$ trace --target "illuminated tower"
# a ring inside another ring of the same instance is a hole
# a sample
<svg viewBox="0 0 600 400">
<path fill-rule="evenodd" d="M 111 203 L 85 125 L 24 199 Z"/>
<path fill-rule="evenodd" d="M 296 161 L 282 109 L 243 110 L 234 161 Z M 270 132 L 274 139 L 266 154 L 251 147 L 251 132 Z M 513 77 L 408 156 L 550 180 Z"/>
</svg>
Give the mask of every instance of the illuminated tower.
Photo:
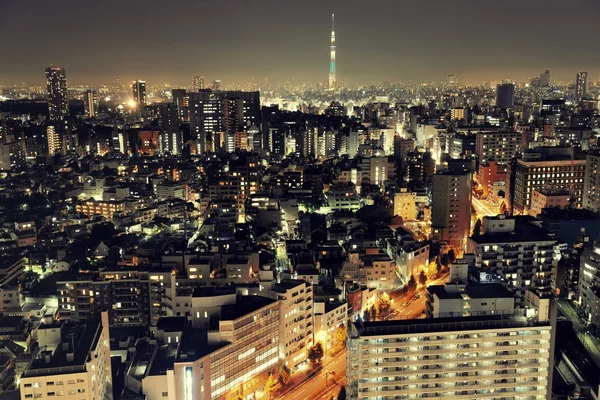
<svg viewBox="0 0 600 400">
<path fill-rule="evenodd" d="M 68 115 L 69 111 L 69 107 L 67 89 L 67 82 L 65 70 L 64 68 L 51 66 L 45 70 L 47 91 L 47 98 L 49 110 L 49 115 L 50 119 L 59 119 Z"/>
<path fill-rule="evenodd" d="M 330 61 L 329 84 L 329 89 L 331 90 L 335 89 L 336 83 L 336 67 L 335 54 L 336 50 L 335 41 L 334 15 L 334 14 L 332 14 L 332 29 L 331 33 L 330 54 Z"/>
</svg>

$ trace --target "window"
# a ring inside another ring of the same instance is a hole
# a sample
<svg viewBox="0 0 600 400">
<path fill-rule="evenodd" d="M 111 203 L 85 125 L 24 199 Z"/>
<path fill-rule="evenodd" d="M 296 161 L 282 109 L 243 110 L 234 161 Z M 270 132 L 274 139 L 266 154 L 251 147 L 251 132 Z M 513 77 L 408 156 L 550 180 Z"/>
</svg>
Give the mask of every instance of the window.
<svg viewBox="0 0 600 400">
<path fill-rule="evenodd" d="M 168 392 L 162 392 L 162 397 L 168 397 Z"/>
</svg>

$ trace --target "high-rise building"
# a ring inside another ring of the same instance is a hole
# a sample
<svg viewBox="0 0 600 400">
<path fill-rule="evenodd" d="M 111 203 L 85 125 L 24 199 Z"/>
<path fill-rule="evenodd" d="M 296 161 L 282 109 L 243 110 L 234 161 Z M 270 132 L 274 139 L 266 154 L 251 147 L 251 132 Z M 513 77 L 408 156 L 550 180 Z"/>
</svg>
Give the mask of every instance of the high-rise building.
<svg viewBox="0 0 600 400">
<path fill-rule="evenodd" d="M 332 14 L 332 26 L 330 42 L 330 59 L 329 82 L 329 89 L 331 90 L 335 89 L 336 85 L 336 52 L 335 35 L 334 14 Z"/>
<path fill-rule="evenodd" d="M 179 120 L 182 122 L 189 122 L 189 96 L 185 89 L 172 89 L 172 96 L 173 102 L 176 106 L 178 111 Z"/>
<path fill-rule="evenodd" d="M 598 289 L 600 286 L 600 238 L 596 238 L 591 246 L 583 252 L 580 262 L 579 283 L 579 287 L 581 306 L 587 315 L 586 320 L 597 328 L 600 326 L 600 293 Z"/>
<path fill-rule="evenodd" d="M 400 398 L 405 399 L 446 398 L 451 399 L 530 399 L 547 400 L 551 390 L 553 366 L 554 332 L 552 320 L 555 315 L 554 307 L 548 299 L 540 299 L 531 294 L 533 319 L 518 315 L 498 315 L 370 322 L 356 322 L 350 325 L 348 334 L 346 380 L 348 398 L 367 400 Z"/>
<path fill-rule="evenodd" d="M 222 84 L 221 80 L 214 80 L 213 82 L 213 86 L 212 90 L 216 92 L 219 91 L 221 91 L 222 85 Z"/>
<path fill-rule="evenodd" d="M 133 81 L 132 86 L 133 96 L 133 100 L 137 108 L 141 111 L 147 103 L 146 102 L 146 81 L 136 80 L 138 81 Z"/>
<path fill-rule="evenodd" d="M 183 138 L 178 121 L 178 107 L 173 103 L 165 103 L 160 105 L 159 126 L 161 127 L 161 131 L 159 139 L 159 147 L 162 153 L 169 153 L 173 155 L 181 154 L 183 147 Z"/>
<path fill-rule="evenodd" d="M 585 174 L 584 179 L 583 198 L 582 207 L 595 212 L 600 212 L 600 153 L 596 152 L 590 152 L 586 155 Z"/>
<path fill-rule="evenodd" d="M 539 86 L 542 87 L 546 87 L 550 86 L 550 69 L 548 68 L 546 68 L 544 72 L 541 75 L 540 73 L 539 82 Z"/>
<path fill-rule="evenodd" d="M 510 108 L 514 107 L 515 93 L 515 87 L 514 83 L 505 83 L 497 85 L 496 100 L 496 108 Z"/>
<path fill-rule="evenodd" d="M 192 90 L 195 91 L 201 90 L 205 88 L 204 85 L 204 76 L 193 76 L 192 79 Z"/>
<path fill-rule="evenodd" d="M 588 73 L 586 72 L 578 72 L 576 78 L 576 93 L 575 93 L 577 100 L 581 100 L 585 98 L 587 93 L 587 81 Z"/>
<path fill-rule="evenodd" d="M 245 131 L 253 125 L 259 126 L 260 122 L 260 92 L 226 91 L 213 92 L 209 89 L 189 93 L 190 133 L 198 138 L 200 154 L 210 151 L 215 151 L 223 145 L 227 151 L 232 151 L 231 146 L 235 147 L 235 136 L 237 132 Z"/>
<path fill-rule="evenodd" d="M 0 144 L 0 170 L 5 171 L 11 171 L 20 168 L 26 168 L 26 143 L 24 139 L 22 139 Z"/>
<path fill-rule="evenodd" d="M 67 116 L 69 112 L 69 107 L 68 98 L 66 73 L 64 68 L 51 66 L 45 69 L 46 79 L 47 97 L 50 119 L 59 119 Z"/>
<path fill-rule="evenodd" d="M 96 117 L 98 109 L 98 96 L 96 91 L 90 89 L 84 92 L 84 105 L 85 113 L 86 117 L 91 118 Z"/>
<path fill-rule="evenodd" d="M 507 165 L 513 157 L 522 152 L 526 147 L 526 135 L 521 132 L 500 131 L 498 132 L 478 132 L 476 135 L 476 152 L 481 163 L 485 163 L 490 161 L 494 161 L 498 164 Z"/>
<path fill-rule="evenodd" d="M 21 399 L 53 399 L 60 396 L 65 398 L 86 400 L 99 399 L 112 399 L 112 372 L 110 354 L 109 321 L 107 312 L 102 312 L 100 320 L 94 319 L 87 320 L 82 324 L 77 324 L 62 322 L 42 323 L 38 329 L 36 352 L 36 357 L 27 365 L 18 383 Z"/>
<path fill-rule="evenodd" d="M 515 308 L 524 308 L 526 304 L 525 294 L 526 290 L 532 290 L 542 297 L 550 297 L 553 292 L 553 271 L 556 265 L 556 260 L 560 258 L 560 251 L 557 239 L 550 237 L 544 229 L 532 223 L 532 218 L 528 216 L 507 217 L 501 215 L 494 217 L 484 217 L 482 222 L 483 230 L 483 235 L 470 237 L 468 241 L 467 252 L 476 255 L 475 266 L 483 272 L 499 276 L 505 280 L 507 288 L 515 295 Z"/>
<path fill-rule="evenodd" d="M 446 241 L 453 247 L 461 251 L 465 249 L 467 239 L 470 233 L 471 209 L 472 181 L 471 173 L 458 173 L 446 171 L 433 176 L 432 209 L 432 235 L 439 240 Z"/>
<path fill-rule="evenodd" d="M 578 208 L 582 206 L 586 160 L 573 156 L 570 147 L 555 147 L 545 148 L 541 147 L 537 149 L 539 156 L 534 158 L 520 158 L 510 164 L 509 197 L 510 205 L 514 213 L 527 214 L 531 204 L 532 190 L 555 189 L 569 189 L 573 201 L 573 205 Z"/>
<path fill-rule="evenodd" d="M 59 132 L 55 128 L 53 125 L 49 125 L 46 130 L 47 148 L 49 155 L 54 155 L 60 153 L 62 150 L 62 145 L 61 136 Z"/>
</svg>

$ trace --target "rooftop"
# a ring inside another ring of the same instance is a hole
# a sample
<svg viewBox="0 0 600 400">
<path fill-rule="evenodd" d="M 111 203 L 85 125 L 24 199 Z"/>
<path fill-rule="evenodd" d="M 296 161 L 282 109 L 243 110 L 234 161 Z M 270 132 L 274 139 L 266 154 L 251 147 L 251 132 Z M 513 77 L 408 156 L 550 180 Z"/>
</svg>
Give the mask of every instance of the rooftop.
<svg viewBox="0 0 600 400">
<path fill-rule="evenodd" d="M 498 315 L 496 316 L 454 317 L 427 319 L 417 319 L 386 321 L 369 322 L 357 323 L 354 324 L 362 337 L 367 336 L 377 336 L 443 332 L 474 330 L 486 330 L 508 328 L 526 327 L 535 325 L 525 318 L 512 315 Z M 542 323 L 541 326 L 551 326 L 547 323 Z"/>
<path fill-rule="evenodd" d="M 471 298 L 476 299 L 499 298 L 514 298 L 514 296 L 502 285 L 498 283 L 488 283 L 484 284 L 480 283 L 470 283 L 466 285 L 464 292 L 450 292 L 446 290 L 445 285 L 432 285 L 427 288 L 428 292 L 436 296 L 441 299 L 463 299 L 465 294 Z"/>
<path fill-rule="evenodd" d="M 515 224 L 515 228 L 513 232 L 507 233 L 502 232 L 494 233 L 488 233 L 478 236 L 472 236 L 468 239 L 480 244 L 493 243 L 518 242 L 532 242 L 555 241 L 544 229 L 532 223 L 536 219 L 528 216 L 514 216 Z"/>
<path fill-rule="evenodd" d="M 61 330 L 61 342 L 54 353 L 48 359 L 42 355 L 43 349 L 38 349 L 37 355 L 23 372 L 23 376 L 28 377 L 46 375 L 54 375 L 78 372 L 83 372 L 85 369 L 85 365 L 90 353 L 96 346 L 102 330 L 102 325 L 100 320 L 91 320 L 83 324 L 79 324 L 63 323 Z M 67 355 L 72 353 L 72 359 Z"/>
<path fill-rule="evenodd" d="M 236 304 L 222 306 L 221 316 L 221 320 L 234 320 L 256 311 L 257 310 L 275 302 L 276 300 L 260 296 L 238 296 Z"/>
</svg>

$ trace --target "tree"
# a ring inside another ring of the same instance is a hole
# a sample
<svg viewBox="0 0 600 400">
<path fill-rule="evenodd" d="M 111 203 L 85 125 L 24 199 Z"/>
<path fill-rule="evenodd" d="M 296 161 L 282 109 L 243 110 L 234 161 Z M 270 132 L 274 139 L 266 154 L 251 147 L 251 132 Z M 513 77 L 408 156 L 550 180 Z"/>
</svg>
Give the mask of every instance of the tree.
<svg viewBox="0 0 600 400">
<path fill-rule="evenodd" d="M 482 223 L 481 219 L 478 218 L 475 223 L 473 229 L 473 236 L 479 236 L 481 235 Z"/>
<path fill-rule="evenodd" d="M 105 222 L 93 225 L 91 232 L 92 239 L 100 241 L 107 240 L 113 238 L 116 232 L 115 226 L 110 222 Z"/>
<path fill-rule="evenodd" d="M 289 368 L 285 365 L 282 364 L 279 369 L 279 381 L 282 386 L 285 386 L 289 381 L 291 376 Z"/>
<path fill-rule="evenodd" d="M 500 214 L 505 214 L 507 211 L 507 207 L 504 201 L 502 201 L 502 203 L 500 205 Z"/>
<path fill-rule="evenodd" d="M 363 319 L 366 323 L 367 322 L 371 320 L 370 315 L 370 309 L 366 309 L 364 312 L 364 316 Z"/>
<path fill-rule="evenodd" d="M 342 385 L 338 394 L 337 399 L 338 400 L 346 400 L 346 389 L 344 385 Z"/>
<path fill-rule="evenodd" d="M 426 275 L 424 270 L 421 270 L 420 274 L 419 275 L 419 282 L 421 285 L 425 285 L 427 281 L 427 275 Z"/>
<path fill-rule="evenodd" d="M 408 285 L 409 288 L 415 288 L 417 284 L 416 280 L 413 274 L 411 274 L 410 278 L 407 285 Z"/>
<path fill-rule="evenodd" d="M 265 384 L 265 391 L 268 393 L 270 398 L 272 398 L 272 394 L 275 392 L 277 384 L 277 379 L 272 375 L 274 374 L 270 374 Z"/>
<path fill-rule="evenodd" d="M 372 306 L 370 310 L 371 314 L 371 319 L 374 320 L 375 320 L 378 313 L 377 312 L 375 306 Z"/>
<path fill-rule="evenodd" d="M 320 363 L 322 359 L 324 354 L 323 347 L 321 343 L 322 342 L 318 342 L 315 344 L 309 349 L 308 354 L 308 358 L 312 365 L 315 366 Z"/>
<path fill-rule="evenodd" d="M 448 255 L 450 263 L 455 263 L 456 261 L 456 256 L 454 250 L 455 249 L 450 249 L 448 253 Z"/>
<path fill-rule="evenodd" d="M 441 264 L 445 266 L 447 268 L 450 263 L 450 259 L 448 254 L 446 253 L 442 255 L 441 260 Z"/>
<path fill-rule="evenodd" d="M 336 329 L 335 334 L 335 340 L 337 344 L 344 348 L 346 344 L 347 336 L 347 329 L 343 324 Z"/>
<path fill-rule="evenodd" d="M 437 273 L 439 274 L 440 273 L 442 268 L 442 264 L 440 260 L 440 259 L 439 255 L 435 260 Z"/>
<path fill-rule="evenodd" d="M 384 310 L 388 309 L 391 305 L 391 300 L 389 294 L 386 292 L 384 292 L 381 296 L 379 300 L 379 306 L 380 310 Z"/>
</svg>

